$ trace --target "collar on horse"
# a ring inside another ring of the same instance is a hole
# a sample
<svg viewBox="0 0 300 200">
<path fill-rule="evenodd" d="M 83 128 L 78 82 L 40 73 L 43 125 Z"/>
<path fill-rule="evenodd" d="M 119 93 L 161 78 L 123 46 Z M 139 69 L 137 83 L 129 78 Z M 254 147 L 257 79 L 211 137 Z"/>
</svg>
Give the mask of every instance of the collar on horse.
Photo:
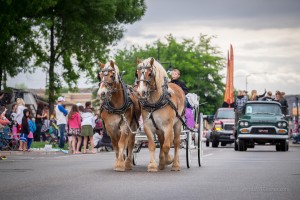
<svg viewBox="0 0 300 200">
<path fill-rule="evenodd" d="M 127 86 L 123 81 L 119 75 L 119 80 L 123 91 L 124 97 L 124 103 L 122 107 L 120 108 L 115 108 L 112 106 L 107 98 L 105 98 L 103 103 L 100 108 L 100 115 L 104 108 L 107 112 L 111 113 L 121 115 L 121 118 L 119 122 L 119 128 L 124 120 L 125 121 L 127 128 L 131 132 L 133 133 L 127 120 L 125 116 L 125 113 L 130 106 L 133 105 L 134 112 L 136 109 L 136 106 L 132 100 L 129 95 L 129 91 L 127 88 Z M 138 120 L 136 114 L 134 113 L 134 118 L 137 124 L 138 124 Z M 104 124 L 104 121 L 103 122 Z"/>
<path fill-rule="evenodd" d="M 170 94 L 168 92 L 168 81 L 166 77 L 165 76 L 163 88 L 163 93 L 158 101 L 152 104 L 147 101 L 147 99 L 139 99 L 139 101 L 142 107 L 149 112 L 148 117 L 148 119 L 151 119 L 154 126 L 158 131 L 158 128 L 153 117 L 153 112 L 166 106 L 166 105 L 170 105 L 173 110 L 175 111 L 176 115 L 178 118 L 183 124 L 186 128 L 193 132 L 195 132 L 194 130 L 189 128 L 185 122 L 182 117 L 184 114 L 184 112 L 180 115 L 177 108 L 174 104 L 170 98 Z"/>
<path fill-rule="evenodd" d="M 158 129 L 158 128 L 154 120 L 153 116 L 153 112 L 164 107 L 169 104 L 170 104 L 170 102 L 175 106 L 171 100 L 170 99 L 170 95 L 168 92 L 168 82 L 166 77 L 164 80 L 164 84 L 162 87 L 163 89 L 163 93 L 160 97 L 158 101 L 154 103 L 149 103 L 147 99 L 139 99 L 139 102 L 143 108 L 149 112 L 148 116 L 148 120 L 150 117 L 156 129 Z M 176 111 L 178 110 L 175 107 Z"/>
<path fill-rule="evenodd" d="M 119 77 L 120 82 L 124 95 L 124 102 L 121 108 L 115 108 L 112 106 L 107 98 L 105 98 L 102 105 L 101 104 L 101 108 L 100 113 L 104 109 L 110 113 L 119 114 L 124 114 L 126 111 L 130 106 L 133 103 L 128 93 L 126 84 L 124 84 L 123 80 Z"/>
</svg>

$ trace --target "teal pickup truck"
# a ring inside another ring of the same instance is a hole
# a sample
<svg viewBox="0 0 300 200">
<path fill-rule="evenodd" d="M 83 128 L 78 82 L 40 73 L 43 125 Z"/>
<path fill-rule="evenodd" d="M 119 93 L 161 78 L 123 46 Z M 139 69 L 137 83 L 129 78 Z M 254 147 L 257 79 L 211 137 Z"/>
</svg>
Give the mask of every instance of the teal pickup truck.
<svg viewBox="0 0 300 200">
<path fill-rule="evenodd" d="M 245 105 L 242 112 L 238 114 L 238 120 L 236 120 L 235 129 L 235 142 L 234 149 L 237 151 L 245 151 L 249 148 L 254 148 L 256 144 L 262 144 L 260 145 L 268 144 L 276 146 L 276 151 L 288 151 L 289 147 L 289 134 L 288 136 L 289 131 L 288 122 L 285 118 L 286 116 L 282 114 L 282 109 L 280 103 L 273 101 L 248 101 Z"/>
</svg>

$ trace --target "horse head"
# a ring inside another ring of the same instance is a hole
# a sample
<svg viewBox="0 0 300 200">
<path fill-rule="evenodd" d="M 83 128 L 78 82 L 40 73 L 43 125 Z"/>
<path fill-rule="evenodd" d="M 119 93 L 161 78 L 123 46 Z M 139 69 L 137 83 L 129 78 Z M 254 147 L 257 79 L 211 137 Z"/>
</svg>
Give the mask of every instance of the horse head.
<svg viewBox="0 0 300 200">
<path fill-rule="evenodd" d="M 154 91 L 156 86 L 155 79 L 155 62 L 154 58 L 150 58 L 143 61 L 138 60 L 138 66 L 136 72 L 136 81 L 138 85 L 138 87 L 137 91 L 139 95 L 139 98 L 143 99 L 147 99 L 149 96 L 151 91 Z"/>
<path fill-rule="evenodd" d="M 112 95 L 112 93 L 116 92 L 117 88 L 117 84 L 119 83 L 119 69 L 117 65 L 112 60 L 106 64 L 100 63 L 100 69 L 101 69 L 99 73 L 99 83 L 98 96 L 99 96 L 101 100 L 107 99 L 110 100 Z"/>
</svg>

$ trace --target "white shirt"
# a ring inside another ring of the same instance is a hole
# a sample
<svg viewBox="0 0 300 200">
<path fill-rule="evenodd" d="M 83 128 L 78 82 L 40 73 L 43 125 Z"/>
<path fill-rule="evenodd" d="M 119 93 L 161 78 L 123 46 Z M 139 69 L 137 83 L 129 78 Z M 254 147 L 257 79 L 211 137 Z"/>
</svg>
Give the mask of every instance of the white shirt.
<svg viewBox="0 0 300 200">
<path fill-rule="evenodd" d="M 58 107 L 58 106 L 62 106 L 58 104 L 59 105 L 56 105 L 55 109 L 56 115 L 57 125 L 63 124 L 67 124 L 67 121 L 66 116 L 63 112 L 62 113 Z"/>
<path fill-rule="evenodd" d="M 18 105 L 17 110 L 17 112 L 15 118 L 14 117 L 15 121 L 19 124 L 22 124 L 22 120 L 24 113 L 23 112 L 26 107 L 23 105 Z"/>
<path fill-rule="evenodd" d="M 95 119 L 93 113 L 89 112 L 83 112 L 81 115 L 82 120 L 81 125 L 81 126 L 86 125 L 91 125 L 94 129 L 95 125 Z"/>
</svg>

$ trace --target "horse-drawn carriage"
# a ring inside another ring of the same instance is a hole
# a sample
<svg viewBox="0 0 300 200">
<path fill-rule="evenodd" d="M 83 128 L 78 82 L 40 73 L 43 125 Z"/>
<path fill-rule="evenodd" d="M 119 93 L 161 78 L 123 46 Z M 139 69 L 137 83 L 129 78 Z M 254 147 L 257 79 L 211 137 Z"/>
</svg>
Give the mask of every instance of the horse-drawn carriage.
<svg viewBox="0 0 300 200">
<path fill-rule="evenodd" d="M 159 169 L 164 170 L 166 165 L 172 164 L 172 171 L 179 171 L 181 168 L 179 160 L 179 151 L 182 147 L 181 143 L 185 143 L 187 167 L 191 166 L 192 149 L 198 150 L 198 163 L 200 167 L 203 153 L 202 148 L 203 116 L 199 111 L 199 107 L 194 108 L 195 121 L 198 125 L 198 129 L 191 129 L 186 126 L 184 118 L 186 104 L 185 95 L 181 88 L 175 84 L 169 83 L 167 79 L 168 76 L 163 66 L 152 58 L 139 62 L 136 72 L 136 82 L 135 89 L 130 89 L 122 80 L 118 68 L 113 61 L 100 65 L 101 69 L 99 76 L 100 81 L 98 93 L 100 97 L 101 105 L 100 113 L 104 126 L 111 138 L 113 147 L 116 154 L 116 158 L 114 170 L 119 171 L 123 171 L 132 169 L 132 164 L 136 164 L 136 154 L 141 148 L 140 144 L 147 140 L 147 144 L 150 155 L 150 161 L 147 168 L 148 171 L 157 171 Z M 159 165 L 156 164 L 155 157 L 155 150 L 158 142 L 160 148 L 159 157 Z M 140 115 L 142 117 L 144 131 L 138 131 Z M 169 154 L 171 146 L 174 150 L 174 157 Z M 123 155 L 127 150 L 127 157 Z M 183 123 L 185 128 L 182 128 Z"/>
</svg>

